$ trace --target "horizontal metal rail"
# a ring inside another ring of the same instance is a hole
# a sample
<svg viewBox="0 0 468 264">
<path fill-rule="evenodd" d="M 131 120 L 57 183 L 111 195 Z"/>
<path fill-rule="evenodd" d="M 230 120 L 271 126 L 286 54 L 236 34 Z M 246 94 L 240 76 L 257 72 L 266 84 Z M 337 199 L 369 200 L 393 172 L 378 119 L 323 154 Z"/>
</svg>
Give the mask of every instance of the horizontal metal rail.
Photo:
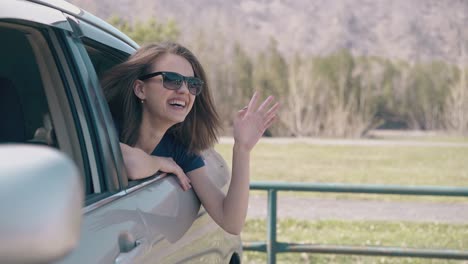
<svg viewBox="0 0 468 264">
<path fill-rule="evenodd" d="M 249 185 L 251 190 L 263 190 L 290 191 L 313 192 L 353 193 L 382 194 L 414 195 L 446 196 L 457 196 L 468 197 L 468 188 L 462 187 L 451 187 L 417 186 L 384 185 L 363 185 L 351 184 L 329 183 L 306 183 L 274 182 L 253 182 Z"/>
<path fill-rule="evenodd" d="M 271 264 L 276 263 L 276 253 L 299 252 L 330 254 L 344 254 L 359 255 L 382 256 L 405 257 L 435 258 L 450 259 L 468 259 L 468 251 L 464 251 L 444 249 L 424 249 L 395 247 L 365 246 L 322 245 L 312 244 L 290 243 L 284 243 L 276 241 L 277 203 L 277 191 L 286 191 L 317 192 L 352 193 L 381 194 L 416 195 L 445 196 L 455 196 L 468 197 L 468 188 L 458 187 L 411 186 L 385 185 L 361 185 L 326 183 L 301 183 L 279 182 L 253 182 L 249 185 L 251 190 L 261 190 L 268 191 L 268 217 L 267 242 L 243 242 L 243 249 L 246 251 L 255 251 L 266 252 L 268 261 Z"/>
<path fill-rule="evenodd" d="M 404 257 L 434 258 L 449 259 L 468 259 L 468 251 L 451 250 L 429 249 L 399 248 L 401 247 L 383 247 L 369 246 L 365 247 L 359 246 L 325 245 L 292 243 L 285 243 L 277 242 L 276 247 L 276 253 L 286 253 L 290 252 L 295 253 L 305 252 L 310 253 L 333 254 L 367 255 L 381 256 Z M 267 252 L 267 243 L 263 242 L 243 242 L 243 249 L 248 251 Z"/>
</svg>

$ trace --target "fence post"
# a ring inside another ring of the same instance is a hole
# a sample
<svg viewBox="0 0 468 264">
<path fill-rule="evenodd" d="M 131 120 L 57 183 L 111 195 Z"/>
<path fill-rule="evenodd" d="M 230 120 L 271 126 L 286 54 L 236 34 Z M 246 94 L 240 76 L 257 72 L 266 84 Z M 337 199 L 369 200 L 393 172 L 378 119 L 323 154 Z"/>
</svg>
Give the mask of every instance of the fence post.
<svg viewBox="0 0 468 264">
<path fill-rule="evenodd" d="M 268 213 L 267 248 L 267 258 L 268 264 L 276 264 L 276 243 L 277 245 L 276 234 L 277 209 L 277 191 L 269 188 L 268 193 Z"/>
</svg>

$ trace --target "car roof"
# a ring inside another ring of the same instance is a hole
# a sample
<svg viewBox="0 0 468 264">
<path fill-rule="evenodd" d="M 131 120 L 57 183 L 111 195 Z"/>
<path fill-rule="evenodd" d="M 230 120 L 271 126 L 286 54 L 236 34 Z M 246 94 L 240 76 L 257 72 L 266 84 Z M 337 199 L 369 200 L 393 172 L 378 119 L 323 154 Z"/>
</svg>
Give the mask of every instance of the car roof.
<svg viewBox="0 0 468 264">
<path fill-rule="evenodd" d="M 27 0 L 27 1 L 50 7 L 61 11 L 69 15 L 73 16 L 90 24 L 104 31 L 123 41 L 134 48 L 138 50 L 139 46 L 137 43 L 107 22 L 88 12 L 70 3 L 63 0 Z"/>
</svg>

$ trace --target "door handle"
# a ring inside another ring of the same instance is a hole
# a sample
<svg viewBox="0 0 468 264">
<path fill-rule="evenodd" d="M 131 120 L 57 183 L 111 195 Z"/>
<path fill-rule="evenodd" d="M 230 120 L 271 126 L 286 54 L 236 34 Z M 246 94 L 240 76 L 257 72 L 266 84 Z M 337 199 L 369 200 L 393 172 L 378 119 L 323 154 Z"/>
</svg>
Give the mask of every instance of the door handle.
<svg viewBox="0 0 468 264">
<path fill-rule="evenodd" d="M 145 239 L 141 239 L 135 240 L 131 234 L 127 232 L 120 234 L 118 240 L 119 248 L 120 252 L 117 256 L 114 263 L 117 264 L 124 264 L 137 263 L 137 260 L 141 258 L 146 252 L 148 247 L 148 243 Z"/>
</svg>

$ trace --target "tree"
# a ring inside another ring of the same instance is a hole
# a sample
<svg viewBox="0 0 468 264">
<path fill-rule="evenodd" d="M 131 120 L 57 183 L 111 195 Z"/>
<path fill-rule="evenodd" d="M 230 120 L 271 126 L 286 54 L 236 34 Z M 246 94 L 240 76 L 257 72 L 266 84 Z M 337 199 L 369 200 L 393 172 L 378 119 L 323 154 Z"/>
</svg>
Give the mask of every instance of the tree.
<svg viewBox="0 0 468 264">
<path fill-rule="evenodd" d="M 463 135 L 468 135 L 468 91 L 467 70 L 459 66 L 458 70 L 459 74 L 458 81 L 451 86 L 449 94 L 446 99 L 446 110 L 445 114 L 446 128 L 458 134 Z"/>
<path fill-rule="evenodd" d="M 289 75 L 288 65 L 282 54 L 278 49 L 276 40 L 272 37 L 268 46 L 265 51 L 258 54 L 254 69 L 253 81 L 255 89 L 260 91 L 264 95 L 274 95 L 282 105 L 287 98 L 289 89 L 288 84 Z M 285 128 L 280 126 L 284 125 L 281 122 L 270 128 L 268 132 L 273 135 L 284 135 Z"/>
<path fill-rule="evenodd" d="M 234 89 L 236 90 L 235 103 L 236 108 L 242 107 L 246 104 L 253 93 L 254 88 L 253 85 L 253 64 L 250 58 L 243 49 L 241 45 L 237 42 L 235 42 L 233 50 L 233 59 L 232 70 L 230 71 L 233 76 L 234 84 Z"/>
<path fill-rule="evenodd" d="M 320 123 L 318 119 L 319 111 L 318 105 L 320 104 L 319 99 L 318 79 L 314 78 L 314 75 L 311 74 L 313 65 L 310 60 L 305 60 L 301 59 L 300 55 L 296 53 L 292 63 L 289 68 L 289 90 L 281 112 L 280 113 L 280 119 L 288 131 L 286 135 L 299 136 L 314 136 L 320 134 Z"/>
<path fill-rule="evenodd" d="M 113 25 L 121 31 L 126 34 L 135 41 L 140 44 L 145 44 L 153 42 L 170 41 L 176 41 L 180 35 L 180 31 L 175 21 L 171 19 L 166 22 L 165 24 L 157 22 L 154 18 L 151 18 L 145 22 L 137 21 L 133 24 L 126 20 L 116 16 L 111 16 L 109 23 Z"/>
<path fill-rule="evenodd" d="M 420 63 L 416 64 L 410 69 L 408 85 L 406 89 L 404 105 L 407 112 L 407 116 L 410 127 L 414 129 L 422 129 L 427 130 L 442 129 L 444 126 L 444 111 L 446 99 L 449 90 L 449 86 L 454 82 L 454 68 L 442 62 L 433 61 L 429 63 Z"/>
</svg>

